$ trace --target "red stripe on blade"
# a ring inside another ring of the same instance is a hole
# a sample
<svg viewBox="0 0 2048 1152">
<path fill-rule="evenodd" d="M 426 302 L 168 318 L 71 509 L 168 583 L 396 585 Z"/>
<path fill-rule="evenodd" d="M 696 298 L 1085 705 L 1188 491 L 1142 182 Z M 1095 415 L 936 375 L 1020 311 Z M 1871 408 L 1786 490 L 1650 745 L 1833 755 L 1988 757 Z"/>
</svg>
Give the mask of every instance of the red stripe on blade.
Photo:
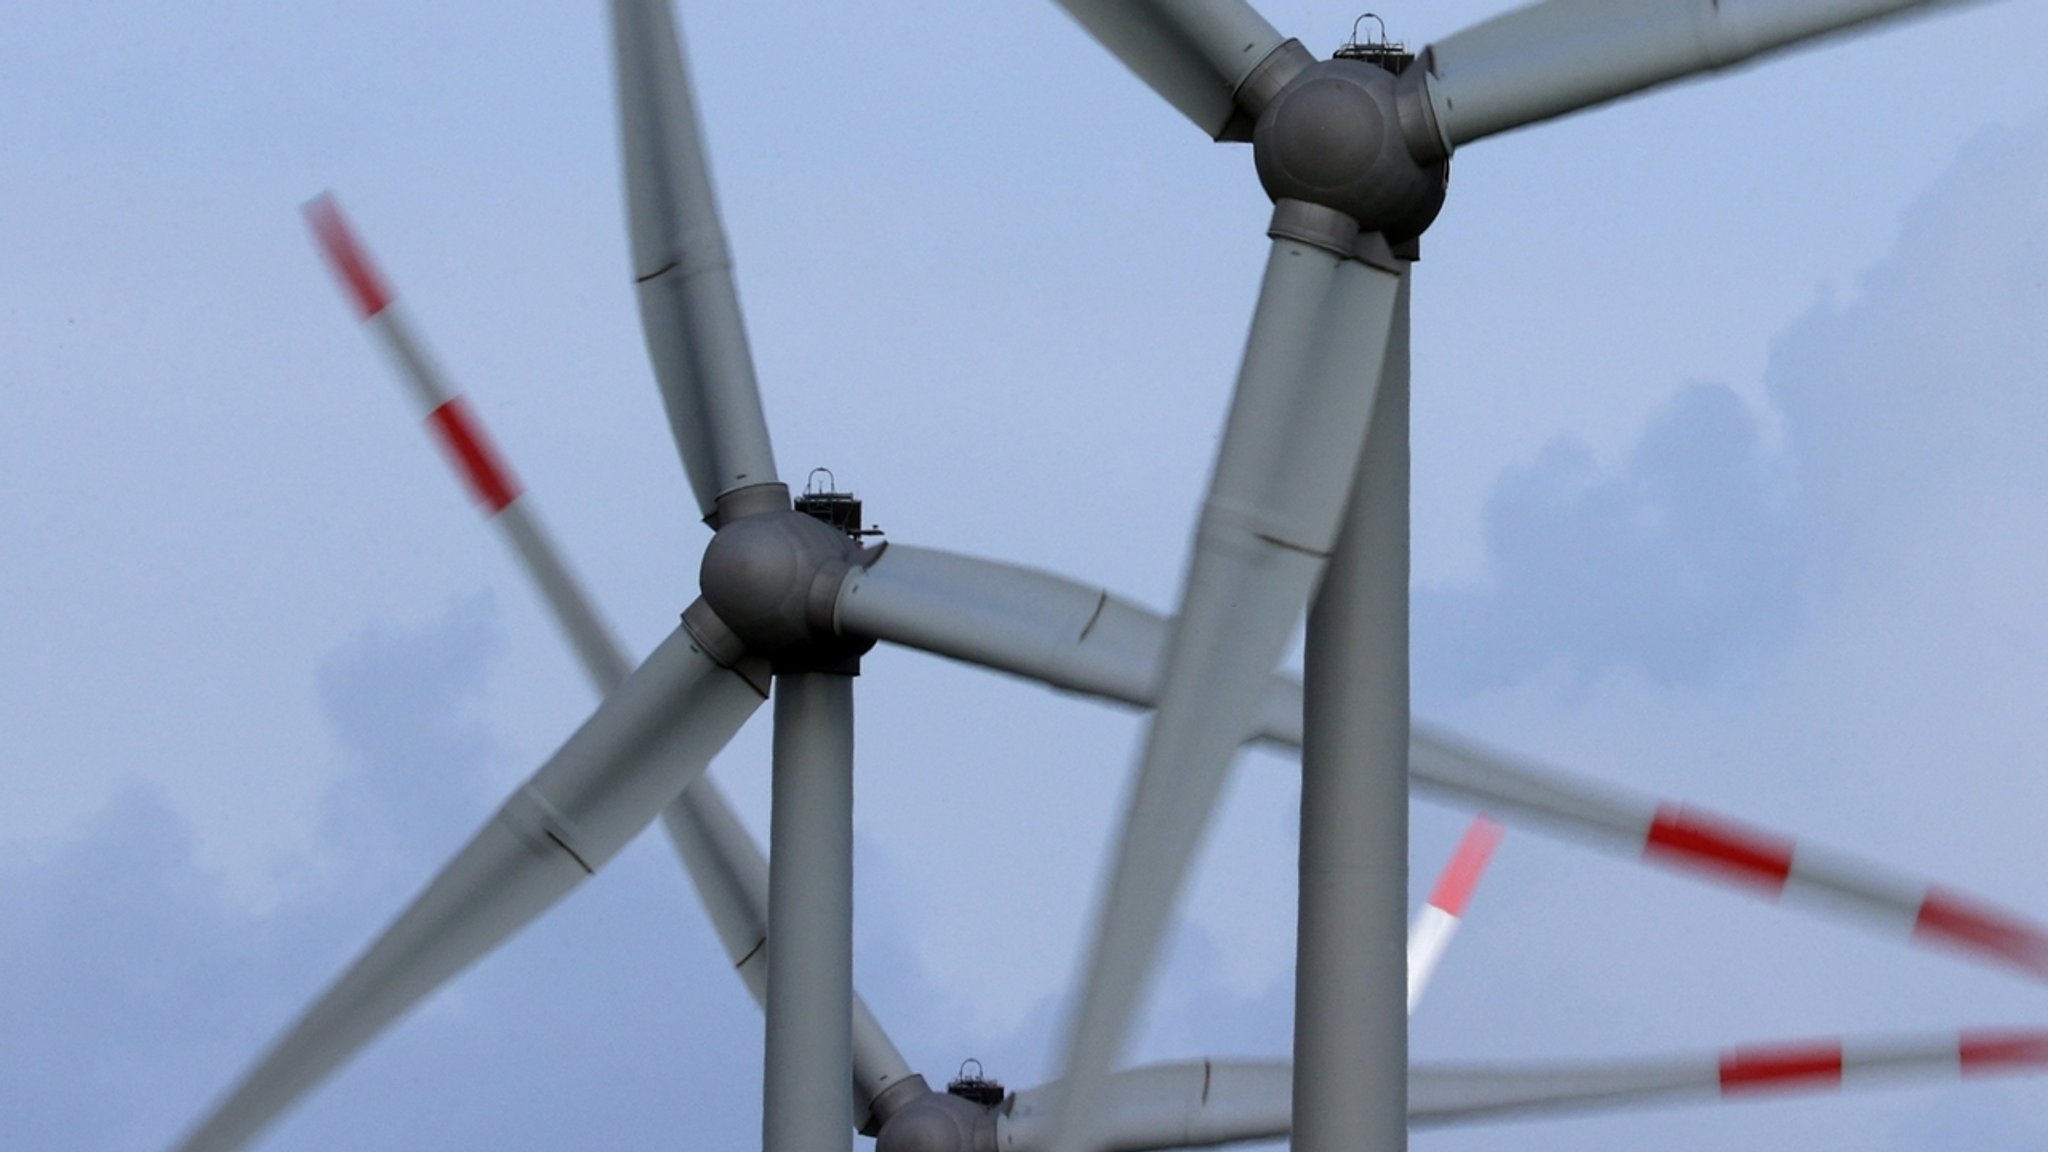
<svg viewBox="0 0 2048 1152">
<path fill-rule="evenodd" d="M 1724 1094 L 1740 1092 L 1840 1085 L 1843 1069 L 1842 1049 L 1838 1043 L 1739 1049 L 1732 1050 L 1722 1056 L 1719 1068 L 1720 1087 Z"/>
<path fill-rule="evenodd" d="M 332 265 L 350 291 L 364 319 L 372 318 L 389 306 L 392 297 L 352 234 L 332 197 L 324 195 L 305 205 L 305 214 Z"/>
<path fill-rule="evenodd" d="M 1503 833 L 1501 826 L 1481 816 L 1467 830 L 1429 900 L 1430 904 L 1455 917 L 1462 917 L 1464 909 Z"/>
<path fill-rule="evenodd" d="M 471 488 L 472 492 L 492 516 L 501 511 L 519 497 L 518 485 L 498 458 L 460 397 L 455 396 L 429 413 L 427 421 Z"/>
<path fill-rule="evenodd" d="M 1668 805 L 1659 807 L 1645 841 L 1644 856 L 1673 864 L 1717 873 L 1728 879 L 1759 885 L 1774 891 L 1782 889 L 1790 874 L 1794 847 L 1792 842 L 1691 812 L 1681 807 Z"/>
<path fill-rule="evenodd" d="M 1961 1068 L 1964 1074 L 1995 1072 L 2015 1068 L 2048 1066 L 2048 1032 L 2036 1031 L 1963 1033 L 1959 1047 Z"/>
<path fill-rule="evenodd" d="M 1959 948 L 1985 953 L 2048 977 L 2048 938 L 2041 929 L 2005 913 L 1940 890 L 1930 890 L 1920 906 L 1914 929 L 1914 936 L 1928 938 Z"/>
</svg>

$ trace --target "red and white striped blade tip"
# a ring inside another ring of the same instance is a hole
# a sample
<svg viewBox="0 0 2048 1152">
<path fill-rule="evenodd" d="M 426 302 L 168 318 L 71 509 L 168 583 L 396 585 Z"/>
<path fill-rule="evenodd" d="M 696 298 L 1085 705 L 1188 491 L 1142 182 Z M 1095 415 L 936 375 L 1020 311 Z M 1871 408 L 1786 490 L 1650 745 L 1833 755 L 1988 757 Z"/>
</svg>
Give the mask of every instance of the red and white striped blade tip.
<svg viewBox="0 0 2048 1152">
<path fill-rule="evenodd" d="M 454 396 L 428 413 L 427 423 L 487 516 L 495 516 L 520 497 L 521 489 L 462 397 Z"/>
<path fill-rule="evenodd" d="M 1469 826 L 1427 902 L 1454 917 L 1462 917 L 1465 909 L 1504 833 L 1503 826 L 1481 815 Z"/>
<path fill-rule="evenodd" d="M 1451 1123 L 1535 1112 L 1596 1112 L 1656 1099 L 1684 1099 L 1710 1093 L 1726 1101 L 1793 1093 L 1823 1093 L 1889 1082 L 2041 1072 L 2048 1069 L 2048 1030 L 1970 1030 L 1941 1036 L 1830 1039 L 1737 1047 L 1695 1057 L 1654 1057 L 1590 1062 L 1418 1066 L 1411 1080 L 1411 1116 L 1426 1124 Z"/>
<path fill-rule="evenodd" d="M 350 294 L 364 320 L 380 314 L 392 302 L 392 295 L 348 225 L 331 193 L 323 193 L 304 205 L 304 213 L 330 263 Z"/>
<path fill-rule="evenodd" d="M 1808 887 L 1820 895 L 1852 898 L 1861 903 L 1890 903 L 1915 940 L 1973 953 L 2048 980 L 2048 931 L 2013 913 L 1935 886 L 1892 895 L 1892 884 L 1845 873 L 1842 865 L 1805 868 L 1793 840 L 1680 805 L 1664 804 L 1658 807 L 1643 843 L 1643 856 L 1653 861 L 1754 888 L 1774 898 L 1795 887 Z"/>
<path fill-rule="evenodd" d="M 1986 1030 L 1961 1032 L 1953 1045 L 1930 1046 L 1926 1051 L 1888 1050 L 1874 1046 L 1866 1055 L 1838 1040 L 1739 1047 L 1722 1053 L 1718 1066 L 1719 1088 L 1724 1095 L 1763 1091 L 1818 1090 L 1839 1086 L 1848 1073 L 1953 1057 L 1959 1075 L 1968 1076 L 2048 1067 L 2048 1030 Z"/>
<path fill-rule="evenodd" d="M 522 490 L 466 401 L 442 382 L 395 313 L 375 328 L 392 349 L 428 407 L 426 421 L 433 435 L 486 514 L 493 517 L 519 498 Z M 333 195 L 324 193 L 305 204 L 304 212 L 327 258 L 355 302 L 363 320 L 374 321 L 388 310 L 396 298 L 339 210 Z"/>
</svg>

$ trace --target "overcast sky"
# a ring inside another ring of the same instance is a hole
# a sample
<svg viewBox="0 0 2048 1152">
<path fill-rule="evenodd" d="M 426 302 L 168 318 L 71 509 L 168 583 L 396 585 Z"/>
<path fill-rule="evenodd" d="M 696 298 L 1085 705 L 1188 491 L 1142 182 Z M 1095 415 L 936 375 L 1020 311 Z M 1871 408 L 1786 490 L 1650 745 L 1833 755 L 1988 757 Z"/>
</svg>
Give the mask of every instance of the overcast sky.
<svg viewBox="0 0 2048 1152">
<path fill-rule="evenodd" d="M 0 601 L 0 1144 L 144 1151 L 165 1147 L 593 706 L 579 672 L 516 570 L 451 481 L 303 235 L 298 204 L 337 191 L 632 651 L 646 653 L 692 596 L 704 541 L 645 363 L 626 271 L 604 34 L 596 4 L 73 5 L 17 0 L 0 21 Z M 2048 916 L 2041 688 L 2048 683 L 2048 387 L 2048 8 L 2017 0 L 1916 24 L 1470 147 L 1417 270 L 1415 302 L 1415 704 L 1473 735 L 1632 789 L 1696 801 Z M 1268 208 L 1243 150 L 1210 145 L 1045 2 L 682 6 L 781 471 L 829 465 L 894 539 L 1034 564 L 1170 605 L 1255 294 Z M 911 653 L 876 652 L 860 682 L 858 953 L 862 990 L 915 1065 L 938 1082 L 971 1055 L 1014 1087 L 1044 1076 L 1106 835 L 1142 729 L 1132 716 Z M 759 1020 L 660 840 L 651 838 L 388 1036 L 269 1138 L 269 1149 L 742 1147 L 758 1138 Z M 1420 1059 L 1648 1054 L 1817 1035 L 2048 1024 L 2048 996 L 2026 982 L 1511 830 L 1412 1034 Z M 1296 790 L 1288 760 L 1245 756 L 1201 862 L 1142 1055 L 1283 1054 L 1288 1046 Z M 2048 1086 L 2022 1080 L 1417 1135 L 1417 1149 L 2038 1148 L 2048 1136 Z M 765 830 L 768 727 L 755 722 L 713 770 Z M 1304 0 L 1262 10 L 1325 55 L 1358 13 Z M 1418 898 L 1468 817 L 1419 804 L 1412 866 Z M 1395 34 L 1421 44 L 1494 10 L 1465 0 L 1386 13 Z"/>
</svg>

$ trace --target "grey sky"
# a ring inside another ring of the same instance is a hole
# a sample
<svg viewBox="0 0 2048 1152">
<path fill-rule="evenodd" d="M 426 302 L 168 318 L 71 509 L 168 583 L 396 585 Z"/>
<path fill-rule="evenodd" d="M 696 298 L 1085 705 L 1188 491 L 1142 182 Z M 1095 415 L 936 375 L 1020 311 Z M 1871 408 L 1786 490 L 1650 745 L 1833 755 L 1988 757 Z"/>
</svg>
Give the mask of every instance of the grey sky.
<svg viewBox="0 0 2048 1152">
<path fill-rule="evenodd" d="M 0 14 L 0 246 L 0 599 L 9 650 L 0 681 L 0 970 L 8 973 L 0 1138 L 11 1146 L 159 1148 L 591 706 L 572 661 L 422 439 L 302 236 L 296 204 L 331 185 L 357 217 L 453 374 L 468 387 L 631 650 L 645 652 L 691 595 L 702 542 L 644 364 L 625 278 L 601 28 L 589 5 L 128 6 L 116 13 L 28 0 Z M 2047 13 L 2017 0 L 1507 137 L 1465 153 L 1417 279 L 1417 639 L 1456 622 L 1477 638 L 1417 657 L 1421 705 L 1474 733 L 1643 790 L 1692 798 L 2048 913 L 2041 837 L 2042 525 L 2048 157 Z M 1043 2 L 683 8 L 779 458 L 788 475 L 828 463 L 895 538 L 1036 563 L 1169 603 L 1254 292 L 1266 207 L 1239 153 L 1206 145 Z M 882 653 L 861 681 L 861 958 L 865 991 L 921 1069 L 941 1078 L 970 1054 L 1015 1084 L 1037 1076 L 1137 727 L 1130 717 L 923 658 Z M 728 1146 L 752 1139 L 759 1044 L 754 1014 L 658 843 L 649 842 L 374 1050 L 272 1142 L 276 1147 L 542 1147 L 596 1123 L 610 1144 Z M 1414 1033 L 1429 1057 L 1656 1051 L 1804 1034 L 2043 1022 L 2038 988 L 1512 833 Z M 1149 1050 L 1284 1050 L 1294 794 L 1281 760 L 1248 756 L 1205 856 Z M 1423 1136 L 1418 1148 L 1958 1147 L 1974 1135 L 2037 1144 L 2048 1123 L 2039 1082 Z M 755 724 L 715 769 L 763 828 L 766 724 Z M 1326 52 L 1356 12 L 1275 2 L 1267 14 Z M 1415 43 L 1494 9 L 1462 1 L 1388 16 Z M 1418 809 L 1416 874 L 1433 872 L 1464 817 Z M 1588 575 L 1560 545 L 1567 527 L 1611 562 Z"/>
</svg>

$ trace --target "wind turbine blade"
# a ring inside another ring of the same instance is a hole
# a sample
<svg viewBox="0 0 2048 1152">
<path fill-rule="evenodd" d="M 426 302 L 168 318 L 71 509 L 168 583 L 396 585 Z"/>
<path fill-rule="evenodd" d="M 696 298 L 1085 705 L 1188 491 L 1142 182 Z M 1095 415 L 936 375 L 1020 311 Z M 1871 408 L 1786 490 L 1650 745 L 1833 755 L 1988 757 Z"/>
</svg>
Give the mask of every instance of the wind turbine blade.
<svg viewBox="0 0 2048 1152">
<path fill-rule="evenodd" d="M 1490 813 L 1510 824 L 1630 860 L 1646 860 L 1695 879 L 1735 884 L 1745 891 L 1815 910 L 1897 937 L 1943 947 L 2048 980 L 2048 930 L 1985 901 L 1703 813 L 1693 806 L 1661 801 L 1491 750 L 1418 719 L 1411 725 L 1410 778 L 1415 790 L 1437 801 Z M 855 572 L 842 587 L 835 613 L 843 633 L 892 642 L 1072 691 L 1142 708 L 1156 706 L 1169 622 L 1161 615 L 1095 586 L 1039 570 L 892 543 L 868 570 Z M 1265 682 L 1251 736 L 1272 746 L 1300 748 L 1302 686 L 1292 677 L 1276 675 Z"/>
<path fill-rule="evenodd" d="M 2021 971 L 2036 979 L 2048 979 L 2048 931 L 2015 914 L 1944 888 L 1901 877 L 1881 868 L 1727 819 L 1691 806 L 1653 800 L 1537 767 L 1478 747 L 1418 723 L 1411 738 L 1411 779 L 1444 797 L 1469 801 L 1497 816 L 1617 855 L 1649 861 L 1697 878 L 1730 884 L 1766 898 L 1824 910 L 1886 934 L 1944 948 Z"/>
<path fill-rule="evenodd" d="M 1410 1015 L 1415 1010 L 1462 919 L 1465 908 L 1503 834 L 1501 826 L 1482 816 L 1475 819 L 1464 835 L 1426 904 L 1411 925 L 1408 940 L 1408 980 L 1407 1005 Z"/>
<path fill-rule="evenodd" d="M 1416 1066 L 1410 1077 L 1410 1125 L 1439 1126 L 1530 1115 L 1600 1112 L 1660 1103 L 1679 1104 L 1793 1093 L 1829 1092 L 1872 1084 L 1905 1084 L 1997 1073 L 2038 1072 L 2048 1068 L 2048 1031 L 1978 1031 L 1937 1037 L 1834 1040 L 1740 1047 L 1713 1054 L 1579 1063 Z"/>
<path fill-rule="evenodd" d="M 1249 139 L 1250 122 L 1238 105 L 1236 94 L 1257 67 L 1286 40 L 1245 0 L 1058 0 L 1062 7 L 1092 36 L 1181 113 L 1214 139 Z"/>
<path fill-rule="evenodd" d="M 901 645 L 1074 692 L 1148 709 L 1154 706 L 1171 622 L 1160 614 L 1098 587 L 1038 569 L 891 542 L 868 568 L 854 570 L 842 584 L 834 615 L 841 634 Z M 1300 746 L 1302 686 L 1290 677 L 1271 677 L 1259 710 L 1258 736 L 1283 747 Z"/>
<path fill-rule="evenodd" d="M 1132 1152 L 1218 1145 L 1285 1138 L 1291 1129 L 1292 1071 L 1289 1062 L 1198 1059 L 1137 1067 L 1116 1072 L 1107 1079 L 1095 1131 L 1098 1152 Z M 1057 1083 L 1015 1093 L 996 1116 L 996 1146 L 1006 1152 L 1052 1152 L 1058 1136 L 1060 1087 Z"/>
<path fill-rule="evenodd" d="M 404 1013 L 548 909 L 612 857 L 698 776 L 759 705 L 761 695 L 746 679 L 716 662 L 680 627 L 504 805 L 359 958 L 326 990 L 180 1145 L 179 1152 L 228 1152 L 243 1146 Z"/>
<path fill-rule="evenodd" d="M 632 665 L 564 560 L 480 421 L 428 356 L 396 297 L 329 195 L 309 203 L 306 214 L 325 252 L 373 334 L 392 357 L 435 438 L 492 523 L 516 553 L 562 629 L 601 699 L 623 683 Z M 662 812 L 663 825 L 730 957 L 757 1004 L 765 1005 L 768 859 L 707 774 Z M 900 1051 L 857 995 L 853 1010 L 855 1127 L 868 1128 L 876 1097 L 915 1076 Z"/>
<path fill-rule="evenodd" d="M 716 524 L 719 497 L 742 489 L 779 483 L 732 271 L 732 261 L 715 199 L 693 95 L 667 0 L 612 0 L 611 9 L 632 261 L 645 336 L 676 444 L 703 514 Z"/>
<path fill-rule="evenodd" d="M 1402 276 L 1390 258 L 1382 265 L 1340 258 L 1327 249 L 1276 234 L 1214 475 L 1200 521 L 1153 718 L 1096 920 L 1065 1065 L 1073 1112 L 1068 1147 L 1085 1148 L 1096 1092 L 1122 1047 L 1184 877 L 1236 749 L 1253 732 L 1260 700 L 1329 553 L 1363 446 Z"/>
<path fill-rule="evenodd" d="M 1717 70 L 1885 18 L 1933 7 L 1937 0 L 1640 0 L 1624 5 L 1605 0 L 1543 0 L 1481 22 L 1430 46 L 1421 57 L 1418 73 L 1445 150 L 1516 127 L 1561 116 L 1658 85 Z"/>
<path fill-rule="evenodd" d="M 1603 1061 L 1415 1065 L 1408 1074 L 1410 1128 L 1452 1126 L 1534 1114 L 1561 1114 L 1760 1098 L 1783 1093 L 1834 1091 L 1844 1087 L 1903 1086 L 1953 1078 L 2048 1071 L 2048 1030 L 1983 1030 L 1931 1037 L 1853 1039 L 1739 1047 L 1716 1053 Z M 1291 1133 L 1292 1067 L 1283 1061 L 1197 1059 L 1127 1069 L 1109 1077 L 1098 1131 L 1101 1152 L 1147 1152 L 1283 1139 Z M 996 1116 L 996 1146 L 1008 1152 L 1047 1152 L 1054 1147 L 1059 1096 L 1057 1084 L 1017 1092 Z"/>
</svg>

